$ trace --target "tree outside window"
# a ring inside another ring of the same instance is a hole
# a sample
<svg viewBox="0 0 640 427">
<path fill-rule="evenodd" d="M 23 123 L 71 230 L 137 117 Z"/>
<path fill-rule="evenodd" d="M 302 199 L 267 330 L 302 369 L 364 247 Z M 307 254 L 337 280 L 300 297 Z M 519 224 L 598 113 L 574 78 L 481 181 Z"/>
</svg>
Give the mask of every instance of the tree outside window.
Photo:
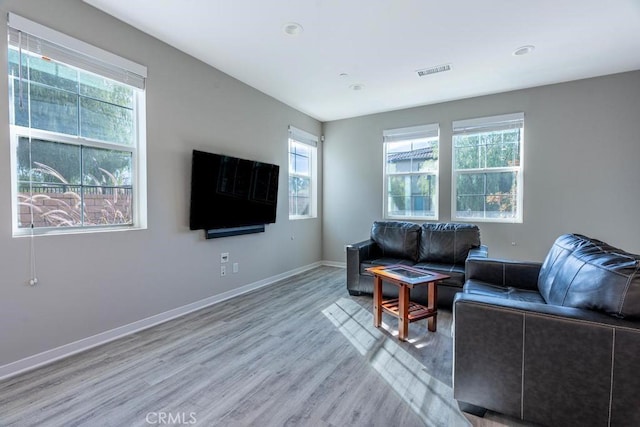
<svg viewBox="0 0 640 427">
<path fill-rule="evenodd" d="M 519 114 L 482 119 L 465 128 L 465 122 L 454 122 L 453 148 L 454 152 L 454 186 L 454 215 L 457 220 L 474 220 L 522 222 L 522 166 L 521 161 L 523 125 L 523 114 Z"/>
</svg>

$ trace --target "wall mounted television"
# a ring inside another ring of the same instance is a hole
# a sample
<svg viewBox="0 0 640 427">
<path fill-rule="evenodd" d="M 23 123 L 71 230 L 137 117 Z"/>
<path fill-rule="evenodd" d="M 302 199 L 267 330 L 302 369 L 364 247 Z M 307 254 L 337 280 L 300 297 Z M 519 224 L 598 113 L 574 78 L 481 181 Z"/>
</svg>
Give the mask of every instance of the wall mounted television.
<svg viewBox="0 0 640 427">
<path fill-rule="evenodd" d="M 243 159 L 225 155 L 193 150 L 191 182 L 190 217 L 190 230 L 205 230 L 205 237 L 210 238 L 261 232 L 265 230 L 265 224 L 275 223 L 276 218 L 279 169 L 278 165 Z"/>
</svg>

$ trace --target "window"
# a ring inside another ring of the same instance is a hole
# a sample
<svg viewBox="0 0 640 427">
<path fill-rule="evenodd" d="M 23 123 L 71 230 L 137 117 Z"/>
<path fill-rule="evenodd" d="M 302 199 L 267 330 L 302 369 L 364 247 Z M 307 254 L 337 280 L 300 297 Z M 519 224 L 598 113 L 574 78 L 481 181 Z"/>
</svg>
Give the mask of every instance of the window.
<svg viewBox="0 0 640 427">
<path fill-rule="evenodd" d="M 13 14 L 9 14 L 8 72 L 13 196 L 13 235 L 100 228 L 146 227 L 144 82 L 145 68 Z"/>
<path fill-rule="evenodd" d="M 289 153 L 289 219 L 313 218 L 317 216 L 316 208 L 317 202 L 317 181 L 316 177 L 317 161 L 317 145 L 318 141 L 317 137 L 290 125 L 289 130 L 288 154 Z"/>
<path fill-rule="evenodd" d="M 453 122 L 453 215 L 455 219 L 462 220 L 504 222 L 522 222 L 523 179 L 522 160 L 522 152 L 524 117 L 523 112 L 505 115 L 458 121 Z"/>
<path fill-rule="evenodd" d="M 437 124 L 387 130 L 383 131 L 384 151 L 384 217 L 391 219 L 413 219 L 434 220 L 438 219 L 438 181 L 439 159 L 439 128 Z"/>
</svg>

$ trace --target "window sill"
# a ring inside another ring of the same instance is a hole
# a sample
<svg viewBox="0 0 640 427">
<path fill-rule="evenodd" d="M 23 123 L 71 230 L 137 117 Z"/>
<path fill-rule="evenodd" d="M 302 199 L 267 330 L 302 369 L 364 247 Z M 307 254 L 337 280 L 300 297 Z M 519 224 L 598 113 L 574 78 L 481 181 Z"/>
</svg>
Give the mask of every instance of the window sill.
<svg viewBox="0 0 640 427">
<path fill-rule="evenodd" d="M 523 223 L 523 218 L 485 218 L 479 217 L 473 218 L 475 217 L 455 217 L 451 219 L 454 221 L 476 223 L 474 222 L 487 223 L 492 223 L 515 224 L 519 224 Z"/>
<path fill-rule="evenodd" d="M 295 215 L 297 216 L 289 216 L 289 220 L 298 220 L 313 219 L 317 218 L 317 215 L 308 215 L 304 216 L 300 215 Z"/>
<path fill-rule="evenodd" d="M 399 216 L 387 215 L 383 218 L 387 220 L 392 220 L 397 221 L 395 220 L 406 221 L 436 221 L 438 220 L 438 216 Z"/>
<path fill-rule="evenodd" d="M 70 227 L 60 228 L 33 229 L 33 234 L 31 229 L 25 229 L 13 230 L 12 237 L 16 238 L 29 237 L 32 235 L 37 237 L 44 236 L 74 235 L 81 234 L 107 233 L 129 231 L 146 230 L 147 226 L 103 226 L 105 227 L 95 226 L 97 227 L 83 228 L 74 228 Z"/>
</svg>

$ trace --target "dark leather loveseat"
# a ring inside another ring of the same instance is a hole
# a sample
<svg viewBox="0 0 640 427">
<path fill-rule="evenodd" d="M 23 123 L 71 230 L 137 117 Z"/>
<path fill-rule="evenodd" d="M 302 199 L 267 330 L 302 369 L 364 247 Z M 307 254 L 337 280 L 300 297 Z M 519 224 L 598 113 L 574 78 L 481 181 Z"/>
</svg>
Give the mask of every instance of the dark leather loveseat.
<svg viewBox="0 0 640 427">
<path fill-rule="evenodd" d="M 409 265 L 446 274 L 452 277 L 438 284 L 438 307 L 451 307 L 454 295 L 461 290 L 465 279 L 465 260 L 471 256 L 487 257 L 487 247 L 480 244 L 480 233 L 477 225 L 452 223 L 428 223 L 420 224 L 396 221 L 375 221 L 372 226 L 370 239 L 347 246 L 347 289 L 351 295 L 373 294 L 373 277 L 365 268 L 376 266 L 398 264 Z M 411 300 L 427 305 L 427 290 L 425 286 L 411 290 Z M 383 296 L 388 297 L 397 297 L 397 286 L 383 282 Z"/>
<path fill-rule="evenodd" d="M 467 261 L 467 279 L 463 292 L 457 295 L 454 302 L 454 360 L 453 373 L 454 395 L 464 410 L 486 408 L 528 421 L 550 426 L 639 426 L 640 419 L 640 256 L 628 253 L 598 240 L 579 235 L 569 234 L 558 237 L 543 264 L 492 259 L 471 259 Z"/>
</svg>

